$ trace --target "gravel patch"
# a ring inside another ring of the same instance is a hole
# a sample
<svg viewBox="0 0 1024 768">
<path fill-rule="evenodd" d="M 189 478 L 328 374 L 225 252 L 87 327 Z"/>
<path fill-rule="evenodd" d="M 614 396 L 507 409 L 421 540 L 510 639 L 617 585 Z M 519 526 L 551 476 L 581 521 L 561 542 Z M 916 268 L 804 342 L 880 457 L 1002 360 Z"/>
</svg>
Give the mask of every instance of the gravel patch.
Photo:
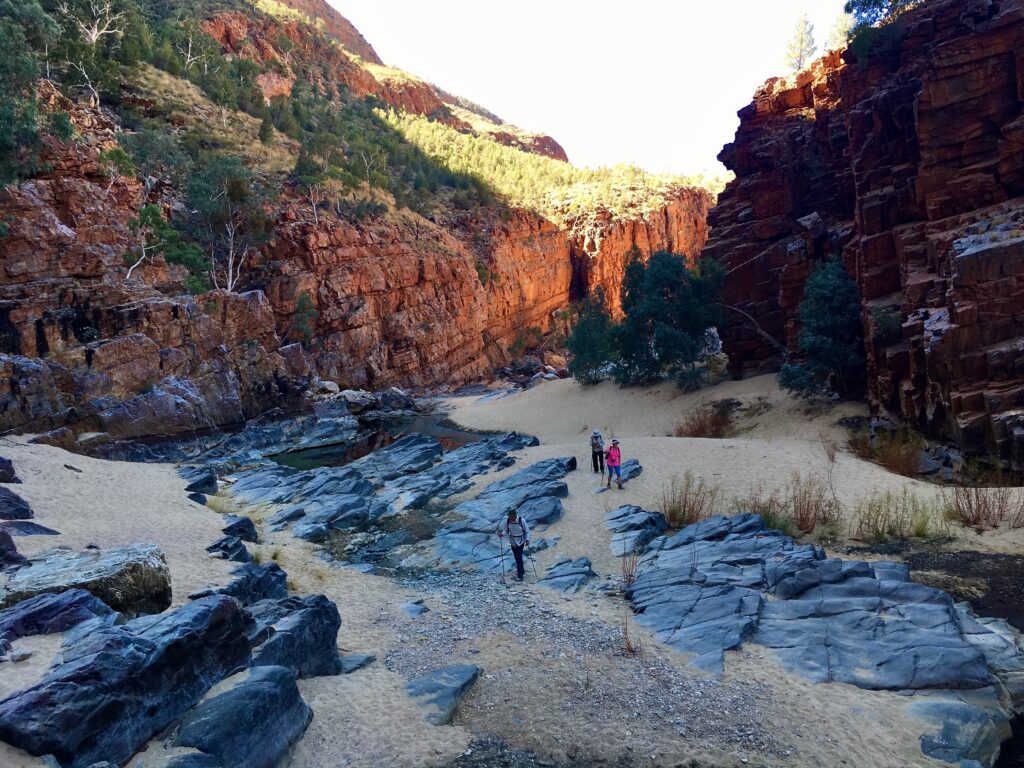
<svg viewBox="0 0 1024 768">
<path fill-rule="evenodd" d="M 433 572 L 401 579 L 402 586 L 421 592 L 431 610 L 414 619 L 400 618 L 397 622 L 401 644 L 384 658 L 384 665 L 408 679 L 463 658 L 484 667 L 483 684 L 469 692 L 456 720 L 477 733 L 480 747 L 453 764 L 459 766 L 495 765 L 522 766 L 633 765 L 631 754 L 645 756 L 638 764 L 651 765 L 652 756 L 678 757 L 680 752 L 725 751 L 734 754 L 786 757 L 795 753 L 792 746 L 778 741 L 787 735 L 768 732 L 761 724 L 770 721 L 772 698 L 767 686 L 758 682 L 724 683 L 716 679 L 689 673 L 663 656 L 663 650 L 647 648 L 642 654 L 629 654 L 624 648 L 622 627 L 603 620 L 584 620 L 549 607 L 526 585 L 507 589 L 494 576 Z M 494 638 L 504 638 L 513 649 L 512 663 L 498 665 L 482 662 Z M 588 752 L 587 743 L 606 738 L 621 746 L 622 754 L 604 753 L 596 763 Z M 545 734 L 561 744 L 545 744 Z M 521 652 L 524 664 L 515 663 Z"/>
</svg>

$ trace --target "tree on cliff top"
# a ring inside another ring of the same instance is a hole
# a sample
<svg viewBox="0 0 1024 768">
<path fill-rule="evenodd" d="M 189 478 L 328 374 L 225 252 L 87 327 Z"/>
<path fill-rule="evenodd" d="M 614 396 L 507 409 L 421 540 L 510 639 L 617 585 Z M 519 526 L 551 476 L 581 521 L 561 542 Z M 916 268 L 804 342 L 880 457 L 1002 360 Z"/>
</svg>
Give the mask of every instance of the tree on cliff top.
<svg viewBox="0 0 1024 768">
<path fill-rule="evenodd" d="M 857 26 L 865 26 L 875 25 L 898 15 L 904 11 L 921 4 L 922 0 L 846 0 L 845 11 L 853 16 Z"/>
<path fill-rule="evenodd" d="M 825 51 L 833 51 L 845 49 L 847 47 L 851 33 L 856 23 L 854 17 L 849 13 L 842 13 L 836 20 L 831 30 L 825 46 Z"/>
<path fill-rule="evenodd" d="M 33 56 L 26 52 L 26 42 L 21 30 L 5 20 L 0 18 L 0 47 L 5 53 L 0 58 L 0 187 L 12 182 L 33 163 L 38 142 L 37 118 L 38 114 L 34 85 L 40 71 Z"/>
<path fill-rule="evenodd" d="M 814 58 L 816 47 L 813 35 L 813 27 L 806 14 L 801 14 L 797 21 L 793 34 L 787 44 L 785 56 L 785 64 L 795 71 L 801 70 Z"/>
<path fill-rule="evenodd" d="M 854 282 L 839 261 L 820 262 L 805 284 L 805 297 L 799 308 L 799 316 L 802 328 L 798 336 L 798 346 L 805 362 L 784 365 L 780 371 L 779 380 L 781 386 L 802 395 L 807 395 L 830 388 L 845 397 L 857 396 L 864 390 L 865 366 L 860 295 Z"/>
</svg>

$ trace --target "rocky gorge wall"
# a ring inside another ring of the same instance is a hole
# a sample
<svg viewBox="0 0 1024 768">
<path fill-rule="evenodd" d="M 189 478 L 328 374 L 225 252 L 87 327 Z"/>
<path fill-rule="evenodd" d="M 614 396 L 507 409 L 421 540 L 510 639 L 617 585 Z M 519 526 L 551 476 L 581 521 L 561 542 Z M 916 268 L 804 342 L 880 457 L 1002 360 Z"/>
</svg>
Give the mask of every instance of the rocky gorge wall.
<svg viewBox="0 0 1024 768">
<path fill-rule="evenodd" d="M 604 215 L 578 231 L 565 231 L 540 215 L 516 208 L 485 220 L 468 217 L 445 229 L 410 215 L 359 225 L 324 217 L 317 226 L 304 206 L 289 207 L 282 217 L 275 242 L 264 250 L 254 281 L 263 287 L 278 317 L 278 327 L 286 334 L 300 293 L 307 292 L 318 312 L 311 356 L 320 374 L 350 386 L 376 388 L 399 384 L 419 386 L 465 384 L 510 361 L 517 343 L 534 328 L 546 333 L 553 327 L 554 315 L 600 286 L 617 312 L 622 275 L 630 250 L 636 245 L 645 256 L 662 248 L 695 260 L 704 243 L 710 196 L 702 190 L 686 188 L 655 214 L 622 221 Z"/>
<path fill-rule="evenodd" d="M 436 222 L 394 208 L 378 219 L 354 223 L 324 210 L 315 224 L 308 204 L 285 191 L 272 240 L 249 260 L 242 293 L 213 292 L 196 297 L 185 295 L 182 270 L 157 258 L 140 265 L 128 282 L 126 254 L 134 248 L 130 222 L 142 205 L 143 186 L 131 177 L 109 178 L 99 155 L 116 145 L 116 125 L 101 112 L 66 104 L 80 138 L 67 144 L 49 140 L 43 158 L 47 170 L 18 186 L 0 191 L 0 218 L 9 224 L 0 256 L 0 430 L 55 431 L 52 440 L 79 447 L 107 439 L 178 434 L 239 423 L 275 407 L 295 403 L 313 374 L 353 387 L 452 386 L 477 380 L 510 360 L 534 330 L 550 331 L 557 312 L 601 285 L 614 303 L 629 252 L 635 244 L 645 254 L 663 247 L 696 259 L 706 235 L 707 192 L 685 188 L 654 214 L 621 220 L 605 214 L 570 232 L 530 211 L 498 207 L 443 216 Z M 295 306 L 304 291 L 318 310 L 312 340 L 304 346 L 292 328 Z"/>
<path fill-rule="evenodd" d="M 1024 459 L 1024 321 L 1019 312 L 1024 303 L 1022 216 L 1024 180 L 1024 2 L 1007 2 L 934 0 L 874 33 L 870 52 L 831 53 L 794 77 L 769 79 L 743 111 L 735 140 L 719 156 L 736 175 L 710 215 L 712 231 L 705 253 L 719 259 L 727 268 L 726 301 L 735 308 L 722 340 L 736 371 L 772 368 L 796 346 L 798 308 L 806 278 L 818 260 L 841 256 L 862 293 L 871 404 L 878 412 L 896 415 L 932 434 L 954 438 L 969 452 L 995 451 L 1007 459 Z"/>
<path fill-rule="evenodd" d="M 241 422 L 298 396 L 310 374 L 301 346 L 281 344 L 270 305 L 262 293 L 231 294 L 216 291 L 197 299 L 184 294 L 179 273 L 160 260 L 140 266 L 130 284 L 124 278 L 133 237 L 128 224 L 141 206 L 141 184 L 123 176 L 111 182 L 103 170 L 98 154 L 115 145 L 112 124 L 97 111 L 73 109 L 71 117 L 82 140 L 67 144 L 51 141 L 43 152 L 46 171 L 21 185 L 0 190 L 0 217 L 9 228 L 0 245 L 0 428 L 38 431 L 59 430 L 53 439 L 67 443 L 82 435 L 96 439 L 179 433 Z"/>
</svg>

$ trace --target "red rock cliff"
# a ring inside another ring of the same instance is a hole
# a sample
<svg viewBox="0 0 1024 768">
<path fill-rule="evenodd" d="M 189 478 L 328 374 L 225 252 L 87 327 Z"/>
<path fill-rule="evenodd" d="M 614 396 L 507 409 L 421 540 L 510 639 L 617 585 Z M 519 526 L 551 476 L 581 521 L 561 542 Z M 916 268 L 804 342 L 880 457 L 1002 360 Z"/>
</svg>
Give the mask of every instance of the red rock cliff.
<svg viewBox="0 0 1024 768">
<path fill-rule="evenodd" d="M 392 384 L 455 385 L 479 378 L 509 360 L 508 349 L 530 329 L 550 330 L 555 314 L 600 285 L 616 308 L 627 255 L 634 245 L 645 255 L 663 248 L 695 259 L 704 244 L 709 196 L 703 190 L 683 189 L 667 206 L 652 215 L 624 221 L 602 216 L 577 232 L 568 232 L 528 210 L 513 210 L 485 221 L 468 218 L 439 227 L 409 214 L 391 215 L 377 222 L 357 225 L 324 215 L 315 227 L 305 205 L 288 206 L 276 230 L 277 240 L 265 249 L 253 280 L 265 290 L 278 315 L 280 332 L 285 336 L 299 295 L 305 290 L 319 310 L 312 354 L 320 374 L 352 386 L 380 388 Z"/>
<path fill-rule="evenodd" d="M 724 340 L 734 367 L 747 370 L 777 363 L 783 348 L 795 349 L 798 307 L 806 277 L 817 260 L 840 253 L 863 293 L 870 395 L 874 408 L 893 413 L 930 432 L 953 437 L 971 451 L 993 450 L 1019 461 L 1024 440 L 1024 339 L 1021 218 L 1024 190 L 1024 8 L 1022 1 L 935 0 L 876 33 L 875 45 L 863 66 L 850 51 L 831 55 L 793 78 L 769 80 L 742 112 L 736 139 L 720 157 L 737 175 L 710 216 L 712 231 L 706 253 L 722 260 L 728 271 L 726 298 L 738 310 Z"/>
</svg>

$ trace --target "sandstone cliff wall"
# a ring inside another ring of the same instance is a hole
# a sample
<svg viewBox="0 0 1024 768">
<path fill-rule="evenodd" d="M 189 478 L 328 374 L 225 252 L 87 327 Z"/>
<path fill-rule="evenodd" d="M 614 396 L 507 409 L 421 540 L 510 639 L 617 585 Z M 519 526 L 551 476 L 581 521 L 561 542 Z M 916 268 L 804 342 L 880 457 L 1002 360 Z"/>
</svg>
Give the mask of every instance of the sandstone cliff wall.
<svg viewBox="0 0 1024 768">
<path fill-rule="evenodd" d="M 389 216 L 385 221 L 356 225 L 324 216 L 316 227 L 304 206 L 289 206 L 278 225 L 276 241 L 265 248 L 252 280 L 264 289 L 278 315 L 280 332 L 286 336 L 299 295 L 306 291 L 319 311 L 311 355 L 320 374 L 352 386 L 379 388 L 393 384 L 454 385 L 474 380 L 510 360 L 509 349 L 533 327 L 547 333 L 557 312 L 601 286 L 616 312 L 626 258 L 635 245 L 645 255 L 663 248 L 695 260 L 704 244 L 709 196 L 703 190 L 684 189 L 664 208 L 646 217 L 623 221 L 604 216 L 578 231 L 568 232 L 528 210 L 510 210 L 488 222 L 466 218 L 443 229 L 409 216 Z"/>
<path fill-rule="evenodd" d="M 1017 459 L 1024 431 L 1018 431 L 1024 400 L 1024 318 L 1024 285 L 1018 276 L 1024 184 L 1024 2 L 934 0 L 878 33 L 869 58 L 832 54 L 793 78 L 768 80 L 742 112 L 736 139 L 720 157 L 738 175 L 711 214 L 712 234 L 705 252 L 723 261 L 728 271 L 726 300 L 751 318 L 735 313 L 724 340 L 734 366 L 743 371 L 776 365 L 786 348 L 795 349 L 798 307 L 806 277 L 816 261 L 831 255 L 841 257 L 857 281 L 863 296 L 871 400 L 876 409 L 893 413 L 930 432 L 955 438 L 971 451 L 994 450 Z"/>
</svg>

